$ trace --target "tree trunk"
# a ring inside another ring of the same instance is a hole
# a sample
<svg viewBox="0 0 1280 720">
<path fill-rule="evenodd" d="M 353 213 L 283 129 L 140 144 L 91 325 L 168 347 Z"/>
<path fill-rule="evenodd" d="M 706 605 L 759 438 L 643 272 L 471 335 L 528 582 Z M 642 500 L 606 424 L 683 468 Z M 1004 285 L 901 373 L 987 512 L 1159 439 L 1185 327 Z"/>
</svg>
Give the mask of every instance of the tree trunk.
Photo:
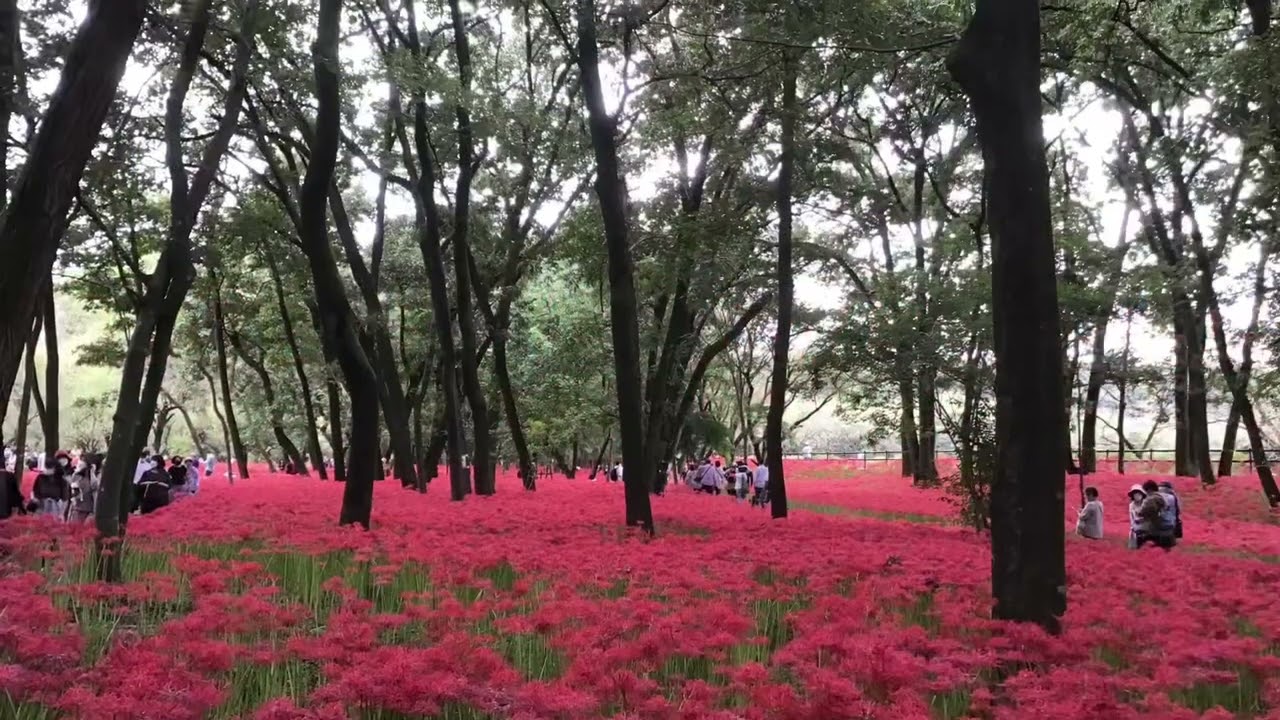
<svg viewBox="0 0 1280 720">
<path fill-rule="evenodd" d="M 1188 350 L 1186 340 L 1186 329 L 1182 315 L 1176 312 L 1173 316 L 1173 324 L 1175 347 L 1174 392 L 1175 420 L 1175 456 L 1174 471 L 1176 476 L 1189 477 L 1195 474 L 1191 448 L 1188 414 Z"/>
<path fill-rule="evenodd" d="M 783 428 L 788 386 L 788 371 L 794 295 L 794 283 L 792 261 L 792 183 L 795 159 L 795 144 L 797 117 L 800 110 L 797 97 L 798 58 L 789 50 L 785 50 L 783 61 L 783 81 L 781 107 L 780 165 L 777 183 L 776 208 L 778 219 L 778 254 L 776 272 L 778 306 L 776 332 L 773 347 L 773 360 L 770 403 L 766 420 L 765 440 L 772 518 L 785 518 L 789 514 L 785 486 L 783 454 Z"/>
<path fill-rule="evenodd" d="M 121 78 L 148 5 L 144 0 L 91 0 L 86 17 L 70 45 L 58 85 L 52 96 L 0 224 L 0 306 L 5 310 L 0 316 L 0 408 L 7 408 L 23 352 L 40 299 L 40 293 L 56 255 L 69 210 Z"/>
<path fill-rule="evenodd" d="M 346 451 L 343 436 L 342 423 L 341 390 L 336 379 L 329 375 L 326 380 L 326 388 L 328 403 L 328 420 L 330 428 L 330 440 L 335 481 L 345 481 L 347 476 L 346 469 Z"/>
<path fill-rule="evenodd" d="M 296 474 L 308 475 L 306 463 L 297 447 L 288 436 L 285 430 L 282 417 L 274 387 L 264 361 L 250 355 L 238 333 L 231 333 L 230 340 L 239 357 L 258 377 L 263 389 L 264 399 L 268 406 L 273 435 L 282 451 L 286 460 L 292 465 Z"/>
<path fill-rule="evenodd" d="M 915 485 L 930 487 L 936 485 L 938 481 L 936 462 L 936 398 L 937 368 L 931 365 L 919 369 L 917 377 L 917 384 L 919 400 L 918 453 L 914 469 Z"/>
<path fill-rule="evenodd" d="M 916 471 L 916 463 L 920 453 L 918 437 L 915 421 L 915 389 L 910 379 L 900 375 L 899 384 L 900 408 L 900 444 L 902 460 L 901 473 L 903 477 L 915 477 Z M 906 368 L 902 368 L 901 372 L 908 372 Z"/>
<path fill-rule="evenodd" d="M 214 308 L 215 327 L 213 329 L 217 359 L 219 383 L 222 395 L 223 409 L 231 444 L 228 450 L 228 464 L 235 463 L 240 478 L 248 478 L 248 456 L 235 414 L 228 366 L 227 335 L 220 288 L 221 280 L 216 281 Z"/>
<path fill-rule="evenodd" d="M 595 189 L 601 210 L 607 249 L 610 292 L 610 321 L 614 354 L 615 380 L 623 461 L 627 524 L 653 533 L 654 527 L 649 491 L 652 473 L 644 472 L 644 412 L 640 370 L 640 356 L 636 293 L 627 214 L 627 192 L 617 152 L 615 122 L 606 109 L 600 76 L 594 0 L 581 0 L 578 9 L 578 63 L 596 167 Z"/>
<path fill-rule="evenodd" d="M 34 360 L 36 346 L 40 333 L 41 319 L 38 315 L 29 331 L 24 356 L 25 373 L 15 441 L 15 450 L 20 456 L 16 462 L 15 471 L 21 476 L 27 449 L 28 428 L 30 420 L 31 402 L 37 379 Z"/>
<path fill-rule="evenodd" d="M 226 418 L 219 407 L 218 398 L 218 391 L 212 375 L 202 366 L 200 370 L 206 380 L 209 390 L 209 398 L 212 409 L 219 422 L 222 433 L 224 451 L 225 453 L 224 458 L 227 464 L 230 465 L 231 447 L 232 447 L 228 425 Z"/>
<path fill-rule="evenodd" d="M 183 405 L 175 402 L 171 398 L 167 398 L 167 400 L 181 416 L 186 427 L 192 439 L 194 449 L 197 455 L 202 458 L 206 455 L 205 445 L 189 413 Z"/>
<path fill-rule="evenodd" d="M 166 440 L 165 440 L 174 408 L 170 407 L 165 407 L 159 412 L 155 414 L 155 418 L 154 427 L 152 431 L 154 454 L 169 455 Z"/>
<path fill-rule="evenodd" d="M 1033 622 L 1052 632 L 1060 631 L 1060 617 L 1065 611 L 1064 477 L 1060 463 L 1047 460 L 1061 457 L 1065 418 L 1062 402 L 1063 372 L 1048 180 L 1041 115 L 1040 78 L 1040 5 L 1019 0 L 977 0 L 974 15 L 948 61 L 949 70 L 969 98 L 982 151 L 988 186 L 988 219 L 992 241 L 993 324 L 996 365 L 996 428 L 998 461 L 991 491 L 993 616 L 999 619 Z"/>
<path fill-rule="evenodd" d="M 493 373 L 501 398 L 509 429 L 511 439 L 516 451 L 520 476 L 526 490 L 536 490 L 536 469 L 533 463 L 524 429 L 520 421 L 518 407 L 509 371 L 507 355 L 507 342 L 503 330 L 499 330 L 493 342 L 494 362 Z"/>
<path fill-rule="evenodd" d="M 1260 330 L 1260 317 L 1262 308 L 1267 296 L 1267 265 L 1271 250 L 1263 242 L 1254 277 L 1254 299 L 1249 324 L 1246 330 L 1242 347 L 1241 364 L 1238 371 L 1238 382 L 1247 390 L 1253 366 L 1253 347 Z M 1218 471 L 1219 477 L 1231 476 L 1238 427 L 1242 412 L 1241 404 L 1233 400 L 1224 432 Z"/>
<path fill-rule="evenodd" d="M 327 469 L 320 440 L 311 387 L 288 308 L 278 267 L 271 252 L 264 253 L 272 280 L 286 342 L 289 348 L 300 390 L 304 413 L 309 454 L 313 465 L 321 481 L 327 479 Z"/>
<path fill-rule="evenodd" d="M 1213 282 L 1215 266 L 1206 250 L 1199 232 L 1193 230 L 1192 235 L 1194 249 L 1200 276 L 1201 292 L 1209 313 L 1220 369 L 1231 390 L 1234 404 L 1240 408 L 1240 414 L 1246 428 L 1256 472 L 1269 505 L 1273 508 L 1280 506 L 1280 489 L 1272 472 L 1263 437 L 1247 390 L 1246 381 L 1237 370 L 1230 355 L 1221 311 Z"/>
<path fill-rule="evenodd" d="M 325 338 L 335 355 L 346 382 L 351 403 L 351 435 L 350 458 L 339 519 L 341 524 L 358 524 L 369 528 L 372 506 L 373 483 L 379 461 L 378 454 L 379 382 L 361 344 L 358 327 L 330 246 L 327 225 L 327 204 L 330 186 L 333 180 L 340 137 L 341 93 L 338 75 L 341 0 L 319 0 L 317 38 L 313 46 L 315 84 L 317 99 L 314 139 L 299 201 L 301 230 L 300 234 L 312 275 L 318 312 Z"/>
<path fill-rule="evenodd" d="M 1122 355 L 1120 376 L 1118 382 L 1118 399 L 1116 432 L 1118 440 L 1117 472 L 1121 474 L 1125 473 L 1125 457 L 1127 441 L 1124 432 L 1124 428 L 1127 411 L 1127 395 L 1131 342 L 1131 336 L 1133 309 L 1129 308 L 1126 313 L 1125 343 Z"/>
<path fill-rule="evenodd" d="M 478 371 L 477 343 L 472 304 L 472 280 L 469 261 L 470 249 L 468 233 L 470 197 L 472 182 L 478 164 L 475 160 L 470 115 L 468 104 L 471 89 L 472 71 L 469 42 L 459 0 L 449 0 L 460 89 L 455 110 L 458 151 L 458 173 L 454 198 L 454 221 L 452 233 L 463 385 L 471 411 L 474 441 L 472 465 L 477 495 L 493 495 L 496 491 L 495 467 L 492 458 L 489 411 Z"/>
<path fill-rule="evenodd" d="M 46 355 L 45 384 L 44 445 L 48 453 L 56 453 L 60 448 L 60 429 L 59 425 L 60 405 L 59 371 L 60 361 L 53 285 L 51 277 L 45 286 L 43 307 L 44 319 L 44 335 Z"/>
<path fill-rule="evenodd" d="M 1105 342 L 1110 315 L 1109 311 L 1100 315 L 1096 320 L 1091 349 L 1091 363 L 1086 388 L 1080 441 L 1081 449 L 1080 461 L 1083 472 L 1092 473 L 1097 472 L 1096 439 L 1097 411 L 1106 372 Z"/>
<path fill-rule="evenodd" d="M 22 111 L 17 105 L 19 78 L 23 61 L 23 52 L 21 42 L 21 17 L 17 0 L 0 0 L 0 140 L 0 194 L 0 213 L 7 207 L 8 199 L 10 166 L 8 160 L 9 145 L 18 145 L 20 141 L 9 132 L 10 122 L 16 109 Z M 0 411 L 0 420 L 4 412 Z"/>
</svg>

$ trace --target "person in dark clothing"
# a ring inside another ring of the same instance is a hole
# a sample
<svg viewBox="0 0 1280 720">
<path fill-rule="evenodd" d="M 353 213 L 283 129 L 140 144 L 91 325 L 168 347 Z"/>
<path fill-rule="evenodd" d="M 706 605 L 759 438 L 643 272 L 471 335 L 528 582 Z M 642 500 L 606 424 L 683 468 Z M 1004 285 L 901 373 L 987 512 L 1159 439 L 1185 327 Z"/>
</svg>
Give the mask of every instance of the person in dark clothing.
<svg viewBox="0 0 1280 720">
<path fill-rule="evenodd" d="M 26 508 L 23 501 L 22 493 L 16 473 L 0 468 L 0 519 L 7 519 L 15 514 L 26 515 Z"/>
<path fill-rule="evenodd" d="M 69 476 L 72 471 L 70 466 L 71 458 L 69 453 L 59 450 L 51 467 L 41 472 L 35 479 L 33 493 L 39 513 L 63 519 L 68 508 L 71 498 L 71 487 Z"/>
<path fill-rule="evenodd" d="M 153 467 L 143 475 L 135 488 L 133 505 L 133 509 L 145 515 L 167 506 L 170 502 L 169 487 L 170 476 L 165 467 L 164 458 L 158 455 L 153 457 Z"/>
<path fill-rule="evenodd" d="M 170 488 L 184 486 L 186 486 L 188 474 L 183 457 L 176 456 L 171 459 L 171 463 L 168 472 Z"/>
</svg>

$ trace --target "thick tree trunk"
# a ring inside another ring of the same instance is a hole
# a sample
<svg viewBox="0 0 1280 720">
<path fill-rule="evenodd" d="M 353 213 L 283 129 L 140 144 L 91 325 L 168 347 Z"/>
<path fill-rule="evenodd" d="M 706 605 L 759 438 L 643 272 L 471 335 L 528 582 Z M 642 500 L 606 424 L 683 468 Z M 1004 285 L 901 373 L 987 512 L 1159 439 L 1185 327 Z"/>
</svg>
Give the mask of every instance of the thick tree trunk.
<svg viewBox="0 0 1280 720">
<path fill-rule="evenodd" d="M 767 414 L 765 435 L 766 457 L 769 479 L 768 494 L 773 518 L 784 518 L 788 515 L 783 456 L 783 430 L 786 399 L 789 384 L 788 371 L 794 297 L 794 283 L 792 261 L 792 200 L 797 116 L 800 110 L 797 95 L 798 58 L 788 49 L 783 58 L 783 81 L 781 105 L 780 163 L 776 192 L 776 209 L 778 217 L 778 255 L 776 269 L 777 296 L 778 300 L 776 333 L 774 338 L 770 405 Z"/>
<path fill-rule="evenodd" d="M 653 472 L 644 472 L 644 411 L 641 379 L 637 302 L 627 214 L 627 192 L 617 152 L 615 122 L 606 109 L 600 76 L 594 0 L 581 0 L 578 9 L 578 61 L 596 168 L 595 189 L 601 210 L 606 241 L 610 295 L 610 314 L 624 475 L 627 525 L 641 527 L 651 534 L 654 530 L 649 488 Z"/>
<path fill-rule="evenodd" d="M 320 440 L 311 386 L 306 370 L 283 289 L 283 283 L 274 257 L 268 251 L 265 255 L 272 280 L 286 342 L 289 348 L 299 386 L 299 392 L 302 400 L 309 453 L 312 464 L 321 480 L 327 479 L 327 469 Z"/>
<path fill-rule="evenodd" d="M 916 473 L 916 464 L 920 454 L 920 450 L 917 430 L 915 422 L 915 390 L 911 380 L 900 375 L 899 386 L 900 408 L 900 444 L 902 460 L 901 467 L 901 476 L 914 478 Z M 902 368 L 902 372 L 907 372 L 906 368 Z"/>
<path fill-rule="evenodd" d="M 235 414 L 229 371 L 227 347 L 227 334 L 220 289 L 220 278 L 215 289 L 214 314 L 214 335 L 218 376 L 222 398 L 225 420 L 231 444 L 228 450 L 228 464 L 234 463 L 240 478 L 248 478 L 248 455 Z"/>
<path fill-rule="evenodd" d="M 1187 397 L 1188 453 L 1194 472 L 1204 484 L 1210 485 L 1216 482 L 1209 445 L 1208 432 L 1207 382 L 1204 361 L 1204 342 L 1205 308 L 1192 312 L 1188 301 L 1184 309 L 1185 315 L 1184 325 L 1187 329 L 1185 345 L 1188 358 L 1187 371 Z"/>
<path fill-rule="evenodd" d="M 1061 457 L 1065 420 L 1061 398 L 1063 375 L 1048 179 L 1041 116 L 1040 77 L 1040 5 L 1016 0 L 977 0 L 974 15 L 949 60 L 949 70 L 968 96 L 977 127 L 989 190 L 988 219 L 992 241 L 993 318 L 996 365 L 996 427 L 998 462 L 991 492 L 993 613 L 996 618 L 1037 623 L 1050 632 L 1058 632 L 1065 607 L 1064 477 L 1060 464 L 1047 459 Z"/>
<path fill-rule="evenodd" d="M 148 5 L 144 0 L 90 0 L 86 17 L 70 46 L 58 86 L 54 91 L 0 224 L 0 306 L 5 310 L 0 316 L 0 413 L 7 407 L 31 325 L 39 304 L 40 292 L 54 260 L 68 212 L 118 86 Z"/>
<path fill-rule="evenodd" d="M 937 403 L 936 399 L 937 367 L 928 366 L 920 369 L 917 376 L 917 385 L 919 401 L 918 446 L 917 459 L 914 468 L 914 484 L 927 487 L 936 485 L 938 481 L 936 462 L 936 419 Z"/>
<path fill-rule="evenodd" d="M 317 38 L 313 46 L 314 71 L 317 100 L 314 138 L 310 159 L 300 193 L 300 234 L 312 275 L 319 318 L 325 340 L 333 351 L 346 382 L 351 404 L 351 435 L 350 458 L 339 519 L 340 524 L 359 524 L 367 528 L 371 520 L 373 485 L 378 463 L 379 382 L 359 338 L 359 330 L 330 246 L 327 225 L 327 201 L 336 166 L 341 117 L 341 92 L 337 70 L 341 67 L 338 54 L 341 17 L 341 0 L 320 0 L 317 21 Z"/>
<path fill-rule="evenodd" d="M 1174 371 L 1175 445 L 1175 454 L 1174 471 L 1176 476 L 1189 477 L 1195 474 L 1190 437 L 1190 426 L 1188 418 L 1188 349 L 1186 341 L 1186 330 L 1182 315 L 1175 311 L 1173 318 L 1175 366 Z"/>
<path fill-rule="evenodd" d="M 464 388 L 471 411 L 474 440 L 472 462 L 476 493 L 489 496 L 496 492 L 495 470 L 492 455 L 489 410 L 479 376 L 476 331 L 473 318 L 472 289 L 473 279 L 470 273 L 469 212 L 472 181 L 477 165 L 474 152 L 470 114 L 467 104 L 471 90 L 472 70 L 469 42 L 459 0 L 449 0 L 460 89 L 455 110 L 459 165 L 454 200 L 454 221 L 452 233 L 460 346 L 462 356 L 461 369 Z"/>
<path fill-rule="evenodd" d="M 51 279 L 45 284 L 43 309 L 44 321 L 44 335 L 46 355 L 45 382 L 44 445 L 48 453 L 52 454 L 60 450 L 60 384 L 59 380 L 60 360 L 53 284 Z"/>
</svg>

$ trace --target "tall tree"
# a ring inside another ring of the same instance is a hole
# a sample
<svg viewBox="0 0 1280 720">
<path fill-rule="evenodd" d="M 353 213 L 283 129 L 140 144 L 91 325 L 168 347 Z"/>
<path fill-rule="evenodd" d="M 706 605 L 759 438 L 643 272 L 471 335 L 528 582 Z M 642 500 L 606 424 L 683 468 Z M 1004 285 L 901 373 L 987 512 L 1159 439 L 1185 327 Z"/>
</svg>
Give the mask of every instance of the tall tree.
<svg viewBox="0 0 1280 720">
<path fill-rule="evenodd" d="M 949 59 L 949 70 L 969 99 L 982 151 L 988 187 L 987 218 L 992 239 L 992 278 L 996 395 L 997 467 L 991 490 L 992 580 L 995 618 L 1036 623 L 1056 633 L 1066 606 L 1065 544 L 1062 529 L 1065 484 L 1061 465 L 1051 459 L 1063 457 L 1066 419 L 1062 404 L 1062 362 L 1048 178 L 1041 112 L 1040 75 L 1040 6 L 1024 0 L 976 0 L 974 14 Z"/>
<path fill-rule="evenodd" d="M 299 198 L 300 235 L 312 274 L 319 322 L 325 343 L 332 349 L 347 385 L 351 408 L 351 440 L 343 499 L 339 523 L 370 526 L 373 484 L 379 465 L 379 452 L 377 432 L 379 409 L 378 379 L 364 349 L 355 317 L 345 291 L 329 241 L 326 209 L 336 166 L 341 128 L 341 89 L 338 73 L 341 0 L 318 0 L 317 38 L 313 48 L 314 70 L 317 104 L 313 144 Z M 338 422 L 337 418 L 329 417 L 330 424 Z"/>
<path fill-rule="evenodd" d="M 634 268 L 628 237 L 627 192 L 618 154 L 615 122 L 606 109 L 600 74 L 594 0 L 579 0 L 577 17 L 577 54 L 592 146 L 596 163 L 595 189 L 604 225 L 608 264 L 611 330 L 613 346 L 620 433 L 624 470 L 626 522 L 652 533 L 654 529 L 649 493 L 652 471 L 646 474 L 644 464 L 644 413 L 640 366 L 640 353 Z"/>
<path fill-rule="evenodd" d="M 789 381 L 788 373 L 794 293 L 794 282 L 792 262 L 792 241 L 793 227 L 792 202 L 797 116 L 799 109 L 797 94 L 798 59 L 793 51 L 784 49 L 779 168 L 776 201 L 778 220 L 778 232 L 776 278 L 778 305 L 776 333 L 774 343 L 770 405 L 766 425 L 766 460 L 769 473 L 769 498 L 773 518 L 785 518 L 788 512 L 783 463 L 783 418 Z"/>
<path fill-rule="evenodd" d="M 0 223 L 0 306 L 6 309 L 0 316 L 0 412 L 7 408 L 33 318 L 57 250 L 72 201 L 123 73 L 149 3 L 144 0 L 89 0 L 86 16 L 69 48 L 59 83 L 43 116 L 35 140 Z M 16 44 L 16 37 L 5 38 Z"/>
</svg>

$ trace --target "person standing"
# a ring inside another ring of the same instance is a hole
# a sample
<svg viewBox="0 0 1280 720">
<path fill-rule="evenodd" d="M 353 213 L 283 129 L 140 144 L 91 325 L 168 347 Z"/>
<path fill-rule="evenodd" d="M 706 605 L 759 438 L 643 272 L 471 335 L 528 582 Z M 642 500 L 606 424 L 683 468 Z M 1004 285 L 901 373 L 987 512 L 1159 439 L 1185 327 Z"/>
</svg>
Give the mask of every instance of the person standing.
<svg viewBox="0 0 1280 720">
<path fill-rule="evenodd" d="M 0 520 L 6 519 L 15 515 L 26 515 L 26 510 L 21 489 L 15 472 L 3 468 L 0 472 Z"/>
<path fill-rule="evenodd" d="M 70 520 L 75 523 L 81 524 L 93 517 L 100 486 L 102 455 L 98 454 L 90 454 L 83 457 L 71 480 L 72 494 Z"/>
<path fill-rule="evenodd" d="M 1099 498 L 1098 490 L 1093 486 L 1085 489 L 1085 505 L 1078 511 L 1077 534 L 1090 539 L 1102 539 L 1104 535 L 1104 520 L 1103 505 Z"/>
<path fill-rule="evenodd" d="M 753 482 L 754 489 L 753 504 L 757 504 L 763 508 L 768 504 L 768 490 L 769 474 L 767 464 L 761 463 L 757 465 L 754 475 Z"/>
<path fill-rule="evenodd" d="M 1163 521 L 1168 527 L 1172 527 L 1175 542 L 1183 537 L 1183 526 L 1180 513 L 1180 498 L 1175 492 L 1171 481 L 1166 480 L 1159 483 L 1158 490 L 1166 500 L 1166 509 Z"/>
</svg>

